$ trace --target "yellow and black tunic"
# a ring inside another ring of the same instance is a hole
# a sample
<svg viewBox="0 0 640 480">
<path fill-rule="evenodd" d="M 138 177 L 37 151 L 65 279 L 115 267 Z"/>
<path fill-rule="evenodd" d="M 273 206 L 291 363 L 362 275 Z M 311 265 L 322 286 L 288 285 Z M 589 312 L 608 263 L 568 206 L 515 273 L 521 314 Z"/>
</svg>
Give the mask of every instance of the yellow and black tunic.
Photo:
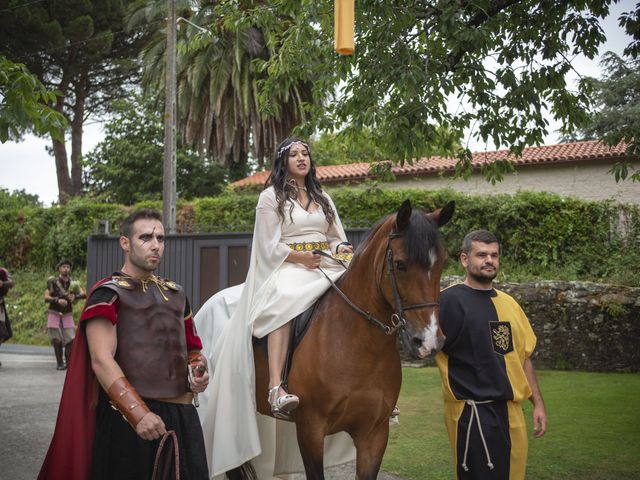
<svg viewBox="0 0 640 480">
<path fill-rule="evenodd" d="M 440 325 L 446 337 L 444 348 L 435 358 L 441 375 L 445 410 L 445 420 L 450 440 L 457 479 L 505 480 L 523 479 L 525 475 L 527 452 L 527 439 L 526 426 L 520 402 L 532 396 L 523 368 L 524 360 L 531 355 L 536 345 L 536 337 L 524 312 L 512 296 L 497 290 L 477 290 L 462 284 L 443 290 L 440 299 Z"/>
</svg>

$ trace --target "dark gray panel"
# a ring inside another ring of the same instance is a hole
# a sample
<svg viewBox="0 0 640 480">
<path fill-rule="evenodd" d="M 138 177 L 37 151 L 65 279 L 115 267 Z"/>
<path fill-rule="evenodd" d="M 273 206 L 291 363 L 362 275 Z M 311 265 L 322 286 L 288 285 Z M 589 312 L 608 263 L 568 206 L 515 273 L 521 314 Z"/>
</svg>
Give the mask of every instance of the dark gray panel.
<svg viewBox="0 0 640 480">
<path fill-rule="evenodd" d="M 205 300 L 221 289 L 243 282 L 248 271 L 252 233 L 211 233 L 206 234 L 170 235 L 166 237 L 164 258 L 158 270 L 157 275 L 173 280 L 183 286 L 190 300 L 195 314 Z M 121 269 L 124 261 L 124 256 L 119 244 L 119 236 L 92 235 L 88 238 L 87 251 L 87 282 L 89 287 L 101 279 Z M 346 234 L 355 247 L 360 243 L 368 231 L 364 229 L 349 229 Z M 214 261 L 211 253 L 203 255 L 203 251 L 214 247 L 217 255 Z"/>
</svg>

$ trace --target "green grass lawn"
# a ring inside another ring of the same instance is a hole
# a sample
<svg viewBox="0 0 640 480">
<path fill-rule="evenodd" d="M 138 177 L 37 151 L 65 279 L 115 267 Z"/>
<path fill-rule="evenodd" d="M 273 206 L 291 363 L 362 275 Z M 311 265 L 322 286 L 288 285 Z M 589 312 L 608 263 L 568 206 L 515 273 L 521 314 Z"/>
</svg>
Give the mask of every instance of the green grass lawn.
<svg viewBox="0 0 640 480">
<path fill-rule="evenodd" d="M 640 374 L 610 374 L 560 371 L 538 371 L 538 378 L 547 408 L 549 427 L 546 435 L 540 439 L 530 438 L 527 478 L 537 480 L 554 479 L 607 480 L 640 479 Z M 448 440 L 443 421 L 443 406 L 438 369 L 433 367 L 403 369 L 403 383 L 399 404 L 401 410 L 400 424 L 392 428 L 382 469 L 415 480 L 453 479 L 453 474 Z M 525 414 L 531 434 L 531 403 L 525 402 Z"/>
</svg>

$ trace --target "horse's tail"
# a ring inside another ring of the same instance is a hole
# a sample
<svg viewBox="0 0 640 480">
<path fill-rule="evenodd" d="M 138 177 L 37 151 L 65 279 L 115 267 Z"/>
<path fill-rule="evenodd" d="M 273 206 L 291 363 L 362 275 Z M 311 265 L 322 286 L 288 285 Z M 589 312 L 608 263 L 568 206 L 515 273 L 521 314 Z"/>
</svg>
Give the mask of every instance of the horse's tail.
<svg viewBox="0 0 640 480">
<path fill-rule="evenodd" d="M 226 472 L 226 475 L 229 480 L 258 480 L 257 474 L 254 468 L 250 462 L 245 462 L 245 463 L 231 470 Z"/>
</svg>

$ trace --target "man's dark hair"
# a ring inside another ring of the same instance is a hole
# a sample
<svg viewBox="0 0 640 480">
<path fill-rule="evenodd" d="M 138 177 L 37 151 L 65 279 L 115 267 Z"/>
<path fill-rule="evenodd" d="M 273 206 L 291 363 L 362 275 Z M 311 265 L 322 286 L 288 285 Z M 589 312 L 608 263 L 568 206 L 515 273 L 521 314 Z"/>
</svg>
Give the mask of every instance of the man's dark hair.
<svg viewBox="0 0 640 480">
<path fill-rule="evenodd" d="M 120 226 L 120 235 L 129 238 L 131 238 L 133 228 L 133 224 L 138 220 L 143 219 L 153 219 L 162 222 L 162 218 L 159 212 L 152 209 L 141 209 L 131 213 L 128 217 L 123 220 Z"/>
<path fill-rule="evenodd" d="M 471 250 L 472 242 L 479 242 L 487 244 L 495 243 L 499 243 L 498 239 L 492 233 L 488 231 L 483 229 L 478 229 L 470 232 L 464 237 L 461 248 L 461 252 L 468 255 Z"/>
<path fill-rule="evenodd" d="M 58 270 L 61 266 L 66 265 L 68 265 L 71 269 L 72 267 L 72 263 L 68 259 L 64 258 L 57 263 L 56 267 Z"/>
</svg>

